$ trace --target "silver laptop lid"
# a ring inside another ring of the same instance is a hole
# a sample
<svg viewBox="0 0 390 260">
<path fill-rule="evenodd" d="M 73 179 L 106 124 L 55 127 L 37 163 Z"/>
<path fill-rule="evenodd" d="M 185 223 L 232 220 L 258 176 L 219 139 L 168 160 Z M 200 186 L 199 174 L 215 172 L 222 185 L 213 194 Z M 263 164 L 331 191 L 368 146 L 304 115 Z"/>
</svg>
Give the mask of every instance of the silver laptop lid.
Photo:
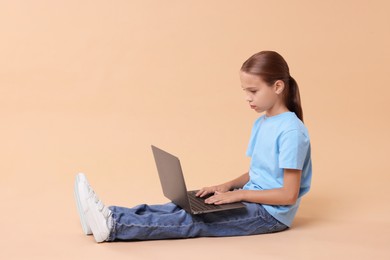
<svg viewBox="0 0 390 260">
<path fill-rule="evenodd" d="M 187 195 L 187 190 L 181 166 L 180 161 L 177 157 L 162 150 L 152 145 L 152 149 L 156 164 L 164 196 L 190 213 L 190 207 Z"/>
</svg>

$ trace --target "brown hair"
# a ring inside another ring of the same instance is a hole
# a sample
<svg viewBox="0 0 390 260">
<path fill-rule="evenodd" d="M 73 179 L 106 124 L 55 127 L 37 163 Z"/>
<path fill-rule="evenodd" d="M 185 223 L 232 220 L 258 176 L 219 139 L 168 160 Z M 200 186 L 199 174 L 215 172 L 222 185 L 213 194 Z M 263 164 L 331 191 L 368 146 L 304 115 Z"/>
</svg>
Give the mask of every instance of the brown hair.
<svg viewBox="0 0 390 260">
<path fill-rule="evenodd" d="M 281 55 L 274 51 L 262 51 L 253 55 L 247 60 L 242 64 L 241 71 L 254 75 L 261 77 L 267 84 L 267 85 L 271 86 L 278 80 L 283 80 L 285 87 L 283 91 L 283 99 L 285 104 L 288 109 L 296 114 L 299 119 L 303 122 L 303 113 L 301 103 L 299 90 L 297 82 L 290 76 L 288 64 Z"/>
</svg>

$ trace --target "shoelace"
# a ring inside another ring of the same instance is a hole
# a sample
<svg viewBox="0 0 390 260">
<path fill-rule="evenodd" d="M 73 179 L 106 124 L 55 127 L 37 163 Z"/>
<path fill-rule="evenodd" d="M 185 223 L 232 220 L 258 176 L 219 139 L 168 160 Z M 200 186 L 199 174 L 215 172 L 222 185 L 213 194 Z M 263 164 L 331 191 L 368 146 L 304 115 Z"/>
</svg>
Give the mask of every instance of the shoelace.
<svg viewBox="0 0 390 260">
<path fill-rule="evenodd" d="M 88 186 L 88 191 L 90 195 L 94 201 L 97 205 L 98 210 L 102 212 L 105 217 L 108 218 L 111 214 L 111 210 L 106 207 L 103 202 L 102 202 L 94 191 L 91 187 L 92 186 Z"/>
</svg>

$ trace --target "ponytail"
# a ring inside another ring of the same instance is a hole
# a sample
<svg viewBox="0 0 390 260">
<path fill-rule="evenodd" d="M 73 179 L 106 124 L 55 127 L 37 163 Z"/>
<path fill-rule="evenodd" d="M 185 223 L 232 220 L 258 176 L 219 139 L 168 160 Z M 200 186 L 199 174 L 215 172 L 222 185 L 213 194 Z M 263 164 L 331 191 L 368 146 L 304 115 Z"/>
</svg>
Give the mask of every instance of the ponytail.
<svg viewBox="0 0 390 260">
<path fill-rule="evenodd" d="M 303 112 L 302 108 L 301 103 L 299 88 L 297 83 L 293 77 L 289 76 L 288 84 L 289 86 L 287 93 L 286 100 L 286 104 L 288 109 L 296 114 L 299 119 L 303 122 Z"/>
</svg>

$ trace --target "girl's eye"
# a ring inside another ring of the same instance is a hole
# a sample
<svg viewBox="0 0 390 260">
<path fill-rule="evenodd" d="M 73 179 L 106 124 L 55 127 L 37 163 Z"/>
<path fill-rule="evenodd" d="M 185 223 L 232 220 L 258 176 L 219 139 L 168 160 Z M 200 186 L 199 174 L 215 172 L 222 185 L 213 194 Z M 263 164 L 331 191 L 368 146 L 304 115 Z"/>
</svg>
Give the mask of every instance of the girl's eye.
<svg viewBox="0 0 390 260">
<path fill-rule="evenodd" d="M 255 94 L 257 91 L 258 90 L 249 91 L 252 93 Z"/>
</svg>

